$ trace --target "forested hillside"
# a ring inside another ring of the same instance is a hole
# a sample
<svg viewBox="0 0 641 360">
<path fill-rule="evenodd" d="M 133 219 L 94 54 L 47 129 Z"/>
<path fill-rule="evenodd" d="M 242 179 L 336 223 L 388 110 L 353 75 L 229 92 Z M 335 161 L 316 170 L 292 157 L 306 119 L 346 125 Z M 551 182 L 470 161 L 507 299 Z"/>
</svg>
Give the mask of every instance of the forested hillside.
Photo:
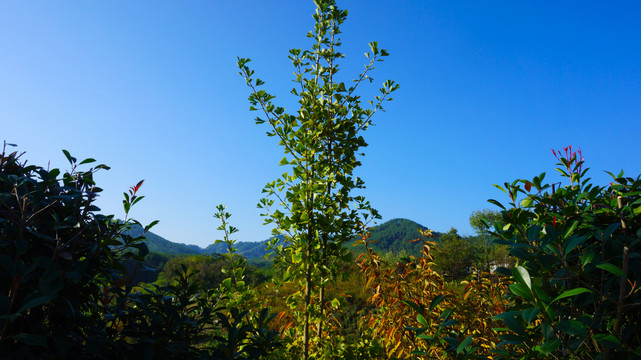
<svg viewBox="0 0 641 360">
<path fill-rule="evenodd" d="M 396 254 L 404 253 L 410 255 L 416 255 L 420 254 L 422 244 L 419 242 L 410 242 L 421 237 L 419 230 L 429 230 L 426 226 L 417 223 L 412 220 L 397 218 L 375 226 L 370 229 L 370 242 L 373 249 L 382 253 L 386 253 L 390 252 Z M 365 248 L 361 245 L 356 245 L 353 251 L 357 252 L 362 252 Z M 347 245 L 353 245 L 356 240 L 348 243 Z M 436 232 L 435 235 L 440 234 Z"/>
<path fill-rule="evenodd" d="M 172 255 L 202 254 L 204 253 L 203 249 L 196 245 L 190 245 L 182 243 L 176 243 L 168 240 L 150 231 L 146 231 L 144 235 L 148 247 L 151 252 Z M 126 232 L 133 237 L 138 237 L 143 235 L 143 229 L 142 226 L 135 226 Z"/>
</svg>

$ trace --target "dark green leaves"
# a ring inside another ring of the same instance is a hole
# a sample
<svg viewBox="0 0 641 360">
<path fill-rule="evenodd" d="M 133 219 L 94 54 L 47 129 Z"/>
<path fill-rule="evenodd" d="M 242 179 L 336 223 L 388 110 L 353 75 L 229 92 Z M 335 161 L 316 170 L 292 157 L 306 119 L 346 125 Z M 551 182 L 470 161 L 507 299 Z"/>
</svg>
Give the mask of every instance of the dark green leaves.
<svg viewBox="0 0 641 360">
<path fill-rule="evenodd" d="M 606 187 L 593 186 L 586 177 L 581 151 L 566 147 L 563 152 L 552 151 L 559 161 L 559 172 L 565 180 L 561 183 L 543 184 L 544 173 L 532 180 L 518 180 L 498 187 L 510 197 L 512 207 L 503 212 L 502 221 L 494 234 L 502 240 L 496 241 L 510 247 L 510 254 L 518 258 L 518 263 L 511 273 L 500 272 L 511 277 L 515 283 L 510 285 L 511 298 L 516 302 L 510 311 L 500 315 L 510 332 L 501 337 L 530 357 L 563 358 L 569 354 L 576 358 L 596 358 L 609 347 L 630 355 L 633 348 L 641 348 L 641 344 L 637 341 L 626 350 L 621 339 L 632 340 L 631 334 L 639 334 L 639 327 L 631 319 L 639 316 L 626 312 L 641 304 L 641 294 L 635 294 L 641 262 L 639 234 L 639 222 L 629 204 L 641 203 L 641 178 L 623 178 L 623 173 L 613 177 L 615 181 Z M 518 184 L 526 184 L 527 197 L 523 207 L 517 207 L 513 201 L 521 190 Z M 506 358 L 517 357 L 517 351 L 503 350 Z"/>
<path fill-rule="evenodd" d="M 122 349 L 119 343 L 124 339 L 118 332 L 128 332 L 126 323 L 140 323 L 141 312 L 135 321 L 117 320 L 119 329 L 114 329 L 111 322 L 131 310 L 125 289 L 128 279 L 128 270 L 123 264 L 127 261 L 139 261 L 146 255 L 147 249 L 143 236 L 132 236 L 129 230 L 140 223 L 131 219 L 116 221 L 112 215 L 107 216 L 96 213 L 99 209 L 93 203 L 100 190 L 93 178 L 95 171 L 109 168 L 102 164 L 85 171 L 84 165 L 94 163 L 96 159 L 88 158 L 79 162 L 64 149 L 64 153 L 72 168 L 59 179 L 59 169 L 46 170 L 34 165 L 25 166 L 14 154 L 2 154 L 0 162 L 0 195 L 9 192 L 12 196 L 2 197 L 0 204 L 0 320 L 0 346 L 6 358 L 41 358 L 64 357 L 72 351 L 78 354 L 90 354 L 106 350 Z M 126 212 L 144 197 L 136 195 L 143 182 L 139 182 L 126 193 Z M 119 311 L 115 313 L 110 309 L 118 302 Z M 128 358 L 121 353 L 112 353 L 113 356 Z"/>
<path fill-rule="evenodd" d="M 574 320 L 562 320 L 556 324 L 558 330 L 571 335 L 584 336 L 586 335 L 588 330 L 586 325 L 578 321 Z"/>
<path fill-rule="evenodd" d="M 65 156 L 71 165 L 74 165 L 76 163 L 77 159 L 74 157 L 72 157 L 68 151 L 63 149 L 62 151 Z"/>
<path fill-rule="evenodd" d="M 584 288 L 574 288 L 576 289 L 571 289 L 566 291 L 560 295 L 555 298 L 550 304 L 550 305 L 558 300 L 569 297 L 572 297 L 580 294 L 593 292 L 591 290 Z"/>
<path fill-rule="evenodd" d="M 602 269 L 611 273 L 618 277 L 626 278 L 626 276 L 624 272 L 619 268 L 614 265 L 608 263 L 604 263 L 596 266 L 597 268 Z"/>
</svg>

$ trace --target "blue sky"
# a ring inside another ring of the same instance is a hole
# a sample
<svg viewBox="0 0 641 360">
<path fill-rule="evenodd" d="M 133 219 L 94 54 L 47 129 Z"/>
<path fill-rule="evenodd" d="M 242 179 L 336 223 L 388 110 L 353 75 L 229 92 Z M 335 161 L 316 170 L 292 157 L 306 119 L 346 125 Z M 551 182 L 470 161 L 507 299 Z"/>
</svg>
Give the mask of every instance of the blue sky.
<svg viewBox="0 0 641 360">
<path fill-rule="evenodd" d="M 253 58 L 252 66 L 279 103 L 292 110 L 296 100 L 288 93 L 293 70 L 287 58 L 288 49 L 309 47 L 305 34 L 312 28 L 313 1 L 241 1 L 227 2 L 212 1 L 4 2 L 0 11 L 0 139 L 17 145 L 31 163 L 67 168 L 61 148 L 80 158 L 92 157 L 113 168 L 96 176 L 104 192 L 98 203 L 103 212 L 122 216 L 122 193 L 142 178 L 144 200 L 135 207 L 132 215 L 144 223 L 161 220 L 154 231 L 172 241 L 207 246 L 220 236 L 213 214 L 217 203 L 227 204 L 232 224 L 240 229 L 237 239 L 246 241 L 263 240 L 269 236 L 256 207 L 263 185 L 284 172 L 277 165 L 283 154 L 272 138 L 265 137 L 267 128 L 255 125 L 247 104 L 248 91 L 236 68 L 236 56 Z M 339 0 L 338 5 L 350 11 L 343 29 L 342 81 L 355 77 L 364 65 L 367 43 L 375 40 L 392 55 L 375 70 L 373 86 L 362 88 L 366 98 L 388 78 L 402 86 L 364 135 L 369 144 L 358 173 L 368 185 L 364 194 L 386 219 L 406 217 L 441 232 L 453 227 L 471 235 L 467 217 L 477 209 L 492 208 L 487 199 L 507 200 L 492 184 L 535 176 L 544 171 L 553 178 L 555 159 L 550 150 L 569 145 L 580 146 L 596 183 L 604 184 L 609 180 L 603 169 L 636 177 L 641 171 L 641 3 L 633 1 L 516 2 Z"/>
</svg>

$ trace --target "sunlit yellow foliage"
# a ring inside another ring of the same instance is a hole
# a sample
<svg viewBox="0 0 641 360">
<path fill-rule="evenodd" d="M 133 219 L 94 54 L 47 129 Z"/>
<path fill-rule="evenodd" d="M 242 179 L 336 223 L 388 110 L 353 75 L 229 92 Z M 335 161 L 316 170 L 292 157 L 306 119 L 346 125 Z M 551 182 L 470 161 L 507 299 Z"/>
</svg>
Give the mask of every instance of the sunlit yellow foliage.
<svg viewBox="0 0 641 360">
<path fill-rule="evenodd" d="M 473 344 L 478 347 L 477 353 L 489 357 L 499 341 L 498 333 L 493 329 L 500 325 L 491 318 L 503 311 L 506 304 L 504 299 L 506 284 L 486 273 L 476 273 L 474 277 L 461 283 L 463 291 L 456 291 L 444 281 L 442 276 L 433 269 L 434 265 L 431 251 L 437 244 L 429 239 L 433 237 L 432 231 L 424 231 L 422 239 L 415 240 L 423 242 L 422 255 L 407 262 L 398 262 L 394 264 L 385 264 L 381 259 L 368 245 L 368 235 L 364 235 L 361 243 L 365 244 L 367 252 L 359 257 L 357 261 L 371 294 L 370 300 L 376 308 L 369 317 L 363 320 L 382 341 L 388 358 L 417 358 L 413 351 L 419 351 L 429 354 L 424 356 L 440 359 L 448 358 L 442 339 L 438 339 L 439 316 L 446 310 L 453 310 L 452 318 L 458 322 L 450 327 L 447 336 L 454 336 L 462 340 L 469 335 L 473 335 Z M 427 306 L 440 294 L 446 298 L 430 312 L 422 314 L 432 327 L 422 334 L 438 338 L 434 342 L 430 343 L 416 336 L 415 332 L 406 328 L 411 327 L 421 327 L 416 313 L 405 301 Z"/>
</svg>

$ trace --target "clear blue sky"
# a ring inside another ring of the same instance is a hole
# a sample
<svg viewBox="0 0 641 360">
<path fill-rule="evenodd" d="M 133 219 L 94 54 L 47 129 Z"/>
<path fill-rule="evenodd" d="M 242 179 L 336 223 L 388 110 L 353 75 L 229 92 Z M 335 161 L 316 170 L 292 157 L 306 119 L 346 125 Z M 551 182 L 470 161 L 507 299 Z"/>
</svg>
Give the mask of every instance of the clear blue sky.
<svg viewBox="0 0 641 360">
<path fill-rule="evenodd" d="M 289 92 L 292 69 L 286 56 L 289 48 L 307 48 L 314 7 L 312 0 L 264 1 L 4 1 L 0 13 L 0 140 L 16 143 L 32 163 L 67 168 L 61 148 L 80 158 L 92 157 L 113 168 L 96 176 L 104 191 L 99 203 L 103 212 L 122 216 L 122 193 L 142 178 L 145 199 L 134 208 L 132 215 L 144 223 L 161 220 L 154 231 L 172 241 L 206 246 L 220 237 L 213 214 L 216 204 L 227 203 L 233 225 L 240 229 L 237 238 L 245 241 L 264 240 L 269 234 L 256 207 L 263 185 L 284 171 L 276 165 L 283 155 L 272 138 L 265 137 L 266 128 L 255 125 L 248 109 L 248 89 L 237 73 L 236 56 L 250 57 L 257 74 L 282 105 L 296 104 Z M 467 219 L 474 210 L 492 207 L 487 198 L 507 199 L 491 184 L 555 172 L 551 149 L 571 145 L 581 147 L 594 180 L 602 184 L 609 180 L 602 170 L 621 171 L 636 177 L 641 171 L 641 1 L 563 1 L 521 2 L 352 0 L 337 3 L 350 14 L 343 28 L 343 80 L 355 77 L 365 62 L 367 43 L 375 40 L 392 55 L 376 69 L 374 86 L 363 89 L 366 96 L 388 78 L 402 86 L 365 136 L 370 145 L 358 174 L 368 184 L 365 194 L 386 220 L 398 217 L 408 218 L 441 232 L 455 226 L 464 234 L 472 233 Z"/>
</svg>

